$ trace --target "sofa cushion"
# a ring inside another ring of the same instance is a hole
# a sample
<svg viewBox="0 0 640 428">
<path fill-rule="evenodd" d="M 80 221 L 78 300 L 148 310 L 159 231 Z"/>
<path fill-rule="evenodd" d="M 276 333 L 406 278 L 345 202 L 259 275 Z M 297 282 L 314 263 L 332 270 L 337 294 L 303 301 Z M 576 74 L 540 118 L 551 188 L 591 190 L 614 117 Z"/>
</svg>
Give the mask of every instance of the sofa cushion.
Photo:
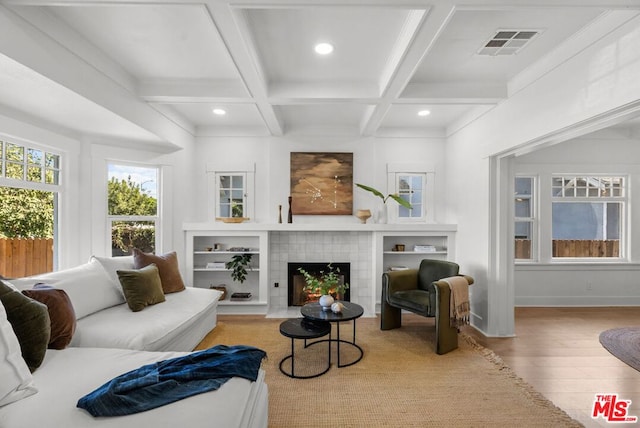
<svg viewBox="0 0 640 428">
<path fill-rule="evenodd" d="M 22 358 L 20 345 L 17 337 L 12 327 L 7 318 L 7 314 L 3 304 L 0 302 L 0 380 L 0 407 L 29 396 L 35 394 L 37 390 L 33 382 L 32 375 L 24 359 Z"/>
<path fill-rule="evenodd" d="M 149 305 L 160 303 L 165 301 L 158 269 L 155 264 L 151 264 L 140 269 L 130 270 L 118 270 L 117 273 L 128 305 L 131 310 L 135 312 L 140 311 Z"/>
<path fill-rule="evenodd" d="M 37 283 L 46 283 L 66 291 L 73 305 L 77 320 L 99 311 L 117 305 L 125 303 L 125 299 L 118 284 L 114 284 L 101 265 L 96 259 L 77 267 L 9 281 L 21 290 L 30 289 Z"/>
<path fill-rule="evenodd" d="M 64 290 L 55 288 L 49 285 L 43 284 L 36 284 L 33 289 L 21 291 L 23 294 L 46 305 L 48 310 L 51 327 L 51 333 L 48 348 L 53 349 L 64 349 L 71 341 L 76 328 L 76 318 L 74 309 L 70 300 L 67 294 Z"/>
<path fill-rule="evenodd" d="M 0 300 L 6 310 L 7 318 L 11 325 L 19 342 L 22 355 L 29 368 L 32 372 L 38 368 L 44 358 L 49 341 L 51 329 L 47 306 L 28 297 L 1 281 L 0 282 Z"/>
<path fill-rule="evenodd" d="M 117 270 L 130 270 L 135 269 L 133 256 L 102 257 L 93 255 L 90 260 L 95 260 L 101 265 L 111 280 L 114 287 L 119 290 L 120 293 L 123 293 L 119 279 L 117 274 Z"/>
<path fill-rule="evenodd" d="M 149 253 L 145 253 L 138 249 L 133 248 L 134 266 L 136 270 L 154 263 L 158 267 L 163 289 L 165 294 L 182 291 L 185 287 L 180 272 L 176 252 L 172 252 L 159 256 Z"/>
</svg>

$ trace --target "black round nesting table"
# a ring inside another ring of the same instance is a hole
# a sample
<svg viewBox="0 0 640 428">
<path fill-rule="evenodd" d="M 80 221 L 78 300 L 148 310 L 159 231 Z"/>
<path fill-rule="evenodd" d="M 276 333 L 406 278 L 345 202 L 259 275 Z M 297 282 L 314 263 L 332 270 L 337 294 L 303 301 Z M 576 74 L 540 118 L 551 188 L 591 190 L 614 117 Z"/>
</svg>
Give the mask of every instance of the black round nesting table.
<svg viewBox="0 0 640 428">
<path fill-rule="evenodd" d="M 318 373 L 310 375 L 299 376 L 295 374 L 295 355 L 294 339 L 304 339 L 304 348 L 319 342 L 315 342 L 307 344 L 307 339 L 316 339 L 327 335 L 331 333 L 331 325 L 327 322 L 319 320 L 315 320 L 304 318 L 296 318 L 283 321 L 280 325 L 280 333 L 284 336 L 291 338 L 291 354 L 285 357 L 280 361 L 279 368 L 282 373 L 292 378 L 305 379 L 317 377 L 325 373 L 330 369 L 331 363 L 331 345 L 328 341 L 328 361 L 326 369 Z M 284 362 L 291 358 L 291 372 L 287 372 L 283 367 Z"/>
<path fill-rule="evenodd" d="M 337 346 L 337 365 L 339 368 L 353 365 L 360 361 L 363 356 L 363 351 L 361 347 L 356 344 L 356 319 L 363 315 L 363 307 L 357 304 L 350 302 L 341 302 L 344 306 L 343 310 L 339 313 L 335 313 L 330 310 L 324 310 L 320 304 L 316 302 L 305 304 L 301 309 L 302 315 L 307 319 L 318 321 L 322 321 L 330 323 L 336 323 L 336 339 L 332 338 L 331 331 L 328 339 L 321 340 L 313 343 L 328 341 L 329 345 L 334 341 Z M 341 362 L 341 356 L 340 349 L 341 343 L 354 347 L 359 352 L 359 356 L 353 361 L 343 364 Z M 353 333 L 351 341 L 340 338 L 340 322 L 353 321 Z"/>
</svg>

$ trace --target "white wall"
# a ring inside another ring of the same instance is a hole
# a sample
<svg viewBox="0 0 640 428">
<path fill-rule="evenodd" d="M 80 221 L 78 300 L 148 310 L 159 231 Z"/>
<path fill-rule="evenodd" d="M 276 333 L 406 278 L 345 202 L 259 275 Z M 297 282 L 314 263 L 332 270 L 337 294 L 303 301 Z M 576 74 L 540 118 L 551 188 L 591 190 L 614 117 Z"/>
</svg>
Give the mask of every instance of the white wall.
<svg viewBox="0 0 640 428">
<path fill-rule="evenodd" d="M 447 222 L 459 224 L 457 262 L 478 281 L 472 288 L 472 323 L 486 334 L 501 336 L 514 334 L 513 321 L 513 281 L 512 256 L 506 248 L 510 231 L 504 192 L 513 176 L 496 169 L 502 164 L 497 159 L 508 152 L 537 144 L 548 144 L 565 140 L 570 133 L 577 133 L 584 129 L 596 127 L 607 119 L 622 117 L 627 110 L 635 110 L 640 101 L 640 51 L 640 18 L 636 18 L 559 64 L 550 64 L 548 73 L 540 75 L 476 121 L 456 132 L 448 138 L 446 147 L 447 191 L 450 196 Z M 588 37 L 589 29 L 577 37 Z"/>
<path fill-rule="evenodd" d="M 288 206 L 287 199 L 290 193 L 290 152 L 350 152 L 354 154 L 353 178 L 354 183 L 363 183 L 378 189 L 384 193 L 387 187 L 386 168 L 387 163 L 406 164 L 424 163 L 432 166 L 436 174 L 436 198 L 438 207 L 445 204 L 444 179 L 444 139 L 408 138 L 348 138 L 324 137 L 274 138 L 199 138 L 197 144 L 194 171 L 196 183 L 196 194 L 213 196 L 207 186 L 206 163 L 242 162 L 256 164 L 256 216 L 252 221 L 263 223 L 276 223 L 278 216 L 278 205 L 283 205 L 283 221 L 285 221 Z M 354 214 L 357 209 L 371 208 L 372 213 L 379 204 L 379 199 L 360 189 L 354 187 Z M 294 222 L 322 223 L 327 222 L 357 222 L 353 216 L 294 216 Z M 197 213 L 194 220 L 204 222 L 213 220 L 213 215 L 208 205 L 208 199 L 203 197 L 197 200 Z M 436 209 L 436 222 L 443 222 L 444 210 Z"/>
<path fill-rule="evenodd" d="M 523 306 L 579 306 L 602 305 L 640 305 L 640 286 L 635 279 L 640 269 L 640 228 L 635 227 L 640 216 L 640 197 L 636 197 L 640 188 L 640 148 L 639 141 L 628 133 L 609 131 L 602 131 L 515 158 L 514 173 L 549 177 L 552 173 L 583 174 L 628 174 L 629 180 L 626 184 L 629 194 L 627 212 L 631 213 L 625 235 L 631 250 L 625 263 L 579 264 L 556 261 L 544 263 L 518 263 L 515 269 L 515 304 Z M 548 186 L 538 189 L 540 201 L 540 220 L 542 225 L 550 226 L 550 192 Z M 548 229 L 542 236 L 551 236 Z"/>
</svg>

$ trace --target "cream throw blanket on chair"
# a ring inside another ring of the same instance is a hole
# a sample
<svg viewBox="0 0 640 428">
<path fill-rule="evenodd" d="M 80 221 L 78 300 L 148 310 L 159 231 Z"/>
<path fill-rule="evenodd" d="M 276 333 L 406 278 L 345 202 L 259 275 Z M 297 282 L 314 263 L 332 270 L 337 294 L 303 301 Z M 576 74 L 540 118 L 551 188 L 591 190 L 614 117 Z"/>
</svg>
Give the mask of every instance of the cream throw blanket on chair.
<svg viewBox="0 0 640 428">
<path fill-rule="evenodd" d="M 450 305 L 450 317 L 451 327 L 459 327 L 463 325 L 469 325 L 470 320 L 469 283 L 463 276 L 455 276 L 441 279 L 449 284 L 451 292 Z"/>
</svg>

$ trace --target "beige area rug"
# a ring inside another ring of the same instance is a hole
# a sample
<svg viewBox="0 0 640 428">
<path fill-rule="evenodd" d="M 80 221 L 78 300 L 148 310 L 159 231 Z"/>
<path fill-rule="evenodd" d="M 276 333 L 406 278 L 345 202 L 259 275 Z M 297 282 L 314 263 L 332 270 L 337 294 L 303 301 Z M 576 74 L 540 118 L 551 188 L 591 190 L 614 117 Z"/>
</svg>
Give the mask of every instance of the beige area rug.
<svg viewBox="0 0 640 428">
<path fill-rule="evenodd" d="M 331 369 L 324 375 L 311 379 L 291 379 L 279 371 L 279 361 L 290 353 L 290 339 L 280 335 L 279 326 L 282 320 L 257 317 L 221 316 L 218 325 L 201 343 L 198 350 L 218 344 L 242 344 L 256 346 L 266 351 L 269 357 L 263 364 L 269 389 L 269 426 L 278 428 L 291 427 L 493 427 L 507 426 L 528 427 L 578 427 L 582 426 L 520 379 L 491 351 L 478 345 L 468 336 L 461 333 L 460 348 L 445 355 L 436 355 L 433 350 L 434 320 L 405 315 L 402 329 L 380 331 L 378 318 L 361 318 L 357 320 L 357 343 L 364 349 L 364 358 L 353 366 L 337 368 L 333 354 Z M 328 357 L 326 343 L 304 349 L 301 341 L 296 340 L 296 372 L 301 374 L 319 372 Z M 351 323 L 342 323 L 341 338 L 350 337 Z M 343 347 L 343 363 L 356 355 Z"/>
</svg>

